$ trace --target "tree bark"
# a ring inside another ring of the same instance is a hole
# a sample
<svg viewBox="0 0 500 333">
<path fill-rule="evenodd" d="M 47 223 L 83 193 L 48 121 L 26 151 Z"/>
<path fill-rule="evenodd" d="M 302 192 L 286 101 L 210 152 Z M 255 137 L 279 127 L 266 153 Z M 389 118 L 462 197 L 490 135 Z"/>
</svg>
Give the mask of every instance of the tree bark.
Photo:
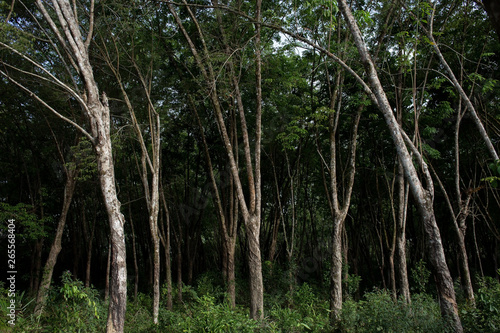
<svg viewBox="0 0 500 333">
<path fill-rule="evenodd" d="M 95 233 L 96 223 L 96 216 L 94 215 L 93 223 L 91 227 L 91 231 L 89 236 L 88 237 L 87 254 L 86 271 L 85 286 L 88 287 L 90 286 L 91 272 L 92 254 L 94 237 Z M 83 205 L 82 209 L 82 213 L 84 217 L 84 215 L 85 208 Z M 85 221 L 82 222 L 86 223 Z"/>
<path fill-rule="evenodd" d="M 105 288 L 104 299 L 106 302 L 109 298 L 110 290 L 110 281 L 111 261 L 111 253 L 112 251 L 111 244 L 109 241 L 108 248 L 108 252 L 106 264 L 105 284 Z"/>
<path fill-rule="evenodd" d="M 162 231 L 160 234 L 162 243 L 164 247 L 165 257 L 166 284 L 167 290 L 167 305 L 166 303 L 167 310 L 171 311 L 173 307 L 172 292 L 172 280 L 171 257 L 171 248 L 170 225 L 170 215 L 164 193 L 162 188 L 160 193 L 165 213 L 165 227 L 160 229 Z"/>
<path fill-rule="evenodd" d="M 400 291 L 400 295 L 405 303 L 410 303 L 411 300 L 407 269 L 406 244 L 406 221 L 408 202 L 408 195 L 409 189 L 407 184 L 404 179 L 404 171 L 401 163 L 398 163 L 398 173 L 397 177 L 398 189 L 398 209 L 396 231 L 396 259 L 399 284 Z"/>
<path fill-rule="evenodd" d="M 132 250 L 134 266 L 134 301 L 137 301 L 138 288 L 139 280 L 139 270 L 137 258 L 136 241 L 136 237 L 134 225 L 132 217 L 132 213 L 131 204 L 130 202 L 129 204 L 129 219 L 131 227 L 132 237 Z M 129 203 L 130 199 L 129 197 Z"/>
</svg>

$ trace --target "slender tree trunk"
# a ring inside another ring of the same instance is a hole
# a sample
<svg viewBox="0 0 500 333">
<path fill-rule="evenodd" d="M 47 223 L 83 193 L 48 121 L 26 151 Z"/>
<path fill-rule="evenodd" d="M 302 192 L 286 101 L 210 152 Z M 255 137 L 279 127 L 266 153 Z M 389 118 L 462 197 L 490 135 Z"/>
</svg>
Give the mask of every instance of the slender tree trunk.
<svg viewBox="0 0 500 333">
<path fill-rule="evenodd" d="M 58 255 L 62 248 L 61 243 L 67 216 L 71 204 L 76 182 L 76 177 L 77 173 L 76 169 L 67 170 L 67 177 L 64 192 L 63 206 L 53 242 L 51 247 L 50 252 L 43 271 L 42 280 L 37 294 L 35 310 L 34 312 L 37 317 L 41 315 L 46 301 L 48 291 L 50 287 L 54 268 L 56 264 Z"/>
<path fill-rule="evenodd" d="M 258 216 L 253 215 L 246 224 L 248 247 L 249 276 L 250 284 L 250 317 L 256 319 L 263 319 L 263 283 L 260 246 L 259 243 L 260 225 Z"/>
<path fill-rule="evenodd" d="M 443 247 L 433 208 L 433 197 L 434 191 L 432 179 L 426 165 L 417 149 L 413 150 L 426 177 L 427 189 L 423 187 L 405 143 L 404 133 L 398 124 L 378 77 L 376 69 L 361 35 L 359 28 L 353 15 L 345 0 L 339 0 L 339 6 L 352 33 L 371 86 L 379 107 L 384 116 L 397 150 L 400 160 L 403 165 L 417 208 L 422 220 L 427 236 L 427 246 L 430 260 L 435 273 L 442 314 L 450 318 L 455 332 L 464 332 L 458 313 L 458 308 L 453 287 L 453 282 L 447 265 Z M 405 141 L 411 146 L 411 140 Z"/>
<path fill-rule="evenodd" d="M 82 29 L 77 16 L 77 9 L 67 0 L 53 0 L 51 8 L 56 15 L 50 15 L 44 2 L 37 0 L 37 5 L 45 19 L 56 35 L 61 47 L 70 55 L 71 62 L 78 71 L 83 85 L 85 93 L 81 94 L 70 88 L 66 88 L 79 102 L 89 121 L 92 135 L 88 133 L 81 127 L 65 118 L 85 134 L 93 143 L 96 153 L 98 168 L 99 180 L 109 221 L 112 252 L 111 265 L 111 281 L 110 300 L 108 312 L 107 333 L 123 332 L 126 307 L 127 280 L 126 263 L 126 253 L 124 227 L 125 220 L 120 211 L 120 203 L 118 199 L 116 189 L 110 130 L 111 125 L 110 112 L 107 98 L 105 94 L 100 95 L 90 62 L 88 49 L 92 38 L 94 1 L 91 2 L 89 32 L 85 41 L 81 33 Z M 53 21 L 52 16 L 57 17 L 61 28 Z"/>
<path fill-rule="evenodd" d="M 475 304 L 475 299 L 469 268 L 468 260 L 467 251 L 465 243 L 465 230 L 459 230 L 458 235 L 457 233 L 459 251 L 458 249 L 459 260 L 459 264 L 461 272 L 462 281 L 462 285 L 465 292 L 466 297 L 471 304 Z M 465 226 L 465 221 L 461 221 L 458 223 L 463 223 Z M 463 217 L 458 217 L 460 221 Z"/>
<path fill-rule="evenodd" d="M 137 301 L 138 288 L 139 280 L 139 270 L 137 258 L 136 241 L 136 237 L 134 225 L 132 217 L 132 212 L 131 205 L 129 202 L 129 219 L 131 227 L 132 237 L 132 248 L 134 267 L 134 273 L 135 271 L 134 280 L 134 300 Z M 130 203 L 130 199 L 129 197 L 129 201 Z"/>
<path fill-rule="evenodd" d="M 255 39 L 256 71 L 256 109 L 255 113 L 256 119 L 254 163 L 252 163 L 252 159 L 250 143 L 244 110 L 238 85 L 235 85 L 235 91 L 243 137 L 246 172 L 248 180 L 249 192 L 249 203 L 247 204 L 234 153 L 225 123 L 223 112 L 217 91 L 217 78 L 211 62 L 211 55 L 206 44 L 202 30 L 190 7 L 185 7 L 189 15 L 195 24 L 202 46 L 203 59 L 185 28 L 172 3 L 168 2 L 168 7 L 181 31 L 188 43 L 189 47 L 202 74 L 206 81 L 210 91 L 209 95 L 214 108 L 216 119 L 229 159 L 231 171 L 237 191 L 237 195 L 246 229 L 248 241 L 248 257 L 250 276 L 250 316 L 254 319 L 262 319 L 264 315 L 263 292 L 263 285 L 259 236 L 261 219 L 261 179 L 260 170 L 261 148 L 261 114 L 262 108 L 260 30 L 261 26 L 261 0 L 257 0 L 256 9 L 256 35 Z"/>
<path fill-rule="evenodd" d="M 397 177 L 398 187 L 398 211 L 396 231 L 396 258 L 398 270 L 398 275 L 400 294 L 405 303 L 410 303 L 411 300 L 407 269 L 406 244 L 406 221 L 408 202 L 408 193 L 409 191 L 408 186 L 404 179 L 404 171 L 401 163 L 398 163 L 398 173 Z"/>
<path fill-rule="evenodd" d="M 182 243 L 181 245 L 182 230 L 180 226 L 181 221 L 179 219 L 179 234 L 176 240 L 177 244 L 177 289 L 178 287 L 177 294 L 177 298 L 179 303 L 182 303 L 182 289 L 183 285 L 182 278 Z"/>
<path fill-rule="evenodd" d="M 123 332 L 124 326 L 127 297 L 127 279 L 126 256 L 124 225 L 125 221 L 120 209 L 121 205 L 116 192 L 113 160 L 111 144 L 110 127 L 110 117 L 107 99 L 104 94 L 102 105 L 99 100 L 95 101 L 96 108 L 95 112 L 101 115 L 96 121 L 99 125 L 94 129 L 97 139 L 96 149 L 100 182 L 111 230 L 110 234 L 112 251 L 111 266 L 111 279 L 110 300 L 108 312 L 107 333 Z"/>
<path fill-rule="evenodd" d="M 167 310 L 171 311 L 173 307 L 172 292 L 172 280 L 171 257 L 171 248 L 170 225 L 170 215 L 164 193 L 163 189 L 161 189 L 160 193 L 165 213 L 165 229 L 161 228 L 162 231 L 161 236 L 161 240 L 164 247 L 165 257 L 166 284 L 167 288 L 167 305 L 166 303 Z"/>
<path fill-rule="evenodd" d="M 105 282 L 105 293 L 104 297 L 105 301 L 107 301 L 109 297 L 110 285 L 109 283 L 110 281 L 111 261 L 112 251 L 111 243 L 109 241 L 108 248 L 107 263 L 106 267 Z"/>
<path fill-rule="evenodd" d="M 336 322 L 340 317 L 340 313 L 342 309 L 343 296 L 342 285 L 342 270 L 343 266 L 342 257 L 342 232 L 346 215 L 341 212 L 334 215 L 332 233 L 332 249 L 331 262 L 330 285 L 330 302 L 331 318 Z"/>
<path fill-rule="evenodd" d="M 91 232 L 88 240 L 87 253 L 86 274 L 85 282 L 85 286 L 88 287 L 90 286 L 91 272 L 92 254 L 94 237 L 95 233 L 96 222 L 96 216 L 94 215 L 93 223 L 91 227 Z M 82 210 L 83 217 L 85 215 L 84 210 L 85 212 L 85 208 L 83 205 Z"/>
</svg>

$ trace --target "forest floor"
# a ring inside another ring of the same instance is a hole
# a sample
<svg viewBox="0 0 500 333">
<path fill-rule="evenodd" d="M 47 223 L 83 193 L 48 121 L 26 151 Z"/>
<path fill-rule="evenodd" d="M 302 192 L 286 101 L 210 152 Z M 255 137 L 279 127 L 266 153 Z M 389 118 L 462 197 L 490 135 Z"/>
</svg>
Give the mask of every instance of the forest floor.
<svg viewBox="0 0 500 333">
<path fill-rule="evenodd" d="M 265 297 L 265 318 L 261 321 L 250 320 L 244 281 L 237 282 L 237 295 L 240 302 L 235 309 L 230 307 L 223 286 L 218 284 L 213 274 L 205 274 L 197 280 L 195 286 L 183 286 L 182 291 L 182 301 L 180 302 L 174 285 L 174 308 L 169 312 L 162 303 L 160 307 L 158 326 L 153 324 L 151 295 L 140 293 L 127 304 L 125 331 L 130 332 L 440 332 L 450 332 L 445 319 L 441 316 L 438 302 L 431 293 L 413 293 L 410 305 L 394 299 L 388 291 L 376 289 L 366 293 L 358 299 L 353 295 L 347 295 L 340 318 L 334 326 L 330 323 L 327 291 L 307 284 L 296 285 L 291 292 L 288 286 L 282 284 L 279 288 L 270 288 Z M 107 318 L 107 303 L 96 288 L 85 288 L 82 282 L 72 279 L 68 274 L 59 285 L 51 289 L 50 297 L 42 315 L 38 317 L 33 316 L 34 300 L 23 292 L 19 294 L 16 301 L 20 306 L 16 313 L 15 326 L 9 326 L 6 309 L 8 304 L 7 291 L 2 285 L 0 301 L 2 310 L 0 332 L 104 332 Z M 480 278 L 476 288 L 476 306 L 469 305 L 457 290 L 462 321 L 465 332 L 497 332 L 500 328 L 500 282 L 491 278 Z M 162 289 L 162 301 L 166 295 L 166 289 Z"/>
</svg>

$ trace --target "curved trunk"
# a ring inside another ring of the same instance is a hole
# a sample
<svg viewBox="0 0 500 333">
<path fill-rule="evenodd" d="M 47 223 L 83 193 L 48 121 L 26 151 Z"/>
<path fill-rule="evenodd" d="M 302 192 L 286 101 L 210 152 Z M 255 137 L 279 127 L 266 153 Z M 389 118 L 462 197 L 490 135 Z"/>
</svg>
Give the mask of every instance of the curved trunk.
<svg viewBox="0 0 500 333">
<path fill-rule="evenodd" d="M 423 171 L 428 189 L 425 189 L 419 177 L 405 143 L 404 134 L 397 122 L 384 90 L 380 82 L 379 77 L 355 19 L 345 0 L 339 0 L 339 6 L 353 35 L 359 53 L 379 108 L 383 114 L 391 134 L 399 157 L 405 171 L 406 177 L 424 226 L 427 237 L 427 244 L 430 261 L 435 273 L 442 313 L 450 319 L 455 332 L 464 332 L 458 313 L 458 307 L 456 302 L 452 279 L 447 265 L 439 229 L 437 225 L 433 208 L 433 196 L 434 192 L 432 179 L 428 171 L 427 166 L 419 154 L 417 149 L 413 150 Z M 411 140 L 406 140 L 411 147 Z"/>
<path fill-rule="evenodd" d="M 53 243 L 43 271 L 42 280 L 39 287 L 36 300 L 36 304 L 34 314 L 38 317 L 42 312 L 47 297 L 47 293 L 50 287 L 54 268 L 56 264 L 58 256 L 61 250 L 61 243 L 68 212 L 71 204 L 76 182 L 76 178 L 77 170 L 70 170 L 67 174 L 66 185 L 65 183 L 63 206 Z"/>
</svg>

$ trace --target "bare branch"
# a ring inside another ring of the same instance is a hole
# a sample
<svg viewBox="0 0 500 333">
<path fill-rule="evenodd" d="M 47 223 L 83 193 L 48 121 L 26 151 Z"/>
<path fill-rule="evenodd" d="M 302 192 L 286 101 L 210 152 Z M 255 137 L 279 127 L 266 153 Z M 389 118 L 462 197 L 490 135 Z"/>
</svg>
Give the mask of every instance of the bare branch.
<svg viewBox="0 0 500 333">
<path fill-rule="evenodd" d="M 87 112 L 89 112 L 88 108 L 81 96 L 65 83 L 57 78 L 40 64 L 29 57 L 23 54 L 14 48 L 9 45 L 0 42 L 0 46 L 7 48 L 10 51 L 20 56 L 41 70 L 45 73 L 52 79 L 54 83 L 63 88 L 68 92 L 74 97 L 75 97 L 85 110 Z M 22 71 L 17 68 L 13 67 L 17 70 Z"/>
<path fill-rule="evenodd" d="M 95 0 L 91 0 L 91 3 L 89 17 L 89 29 L 85 43 L 85 46 L 88 50 L 92 38 L 94 26 L 94 14 Z"/>
<path fill-rule="evenodd" d="M 58 117 L 72 125 L 80 131 L 93 143 L 95 143 L 95 141 L 91 134 L 90 134 L 84 129 L 79 125 L 70 119 L 66 117 L 61 114 L 48 104 L 41 98 L 35 93 L 14 79 L 1 69 L 0 74 L 4 75 L 6 78 L 26 92 L 33 98 L 38 101 L 47 108 Z"/>
<path fill-rule="evenodd" d="M 12 0 L 11 7 L 9 12 L 5 20 L 5 24 L 6 23 L 9 21 L 14 9 L 15 1 L 16 0 Z"/>
</svg>

